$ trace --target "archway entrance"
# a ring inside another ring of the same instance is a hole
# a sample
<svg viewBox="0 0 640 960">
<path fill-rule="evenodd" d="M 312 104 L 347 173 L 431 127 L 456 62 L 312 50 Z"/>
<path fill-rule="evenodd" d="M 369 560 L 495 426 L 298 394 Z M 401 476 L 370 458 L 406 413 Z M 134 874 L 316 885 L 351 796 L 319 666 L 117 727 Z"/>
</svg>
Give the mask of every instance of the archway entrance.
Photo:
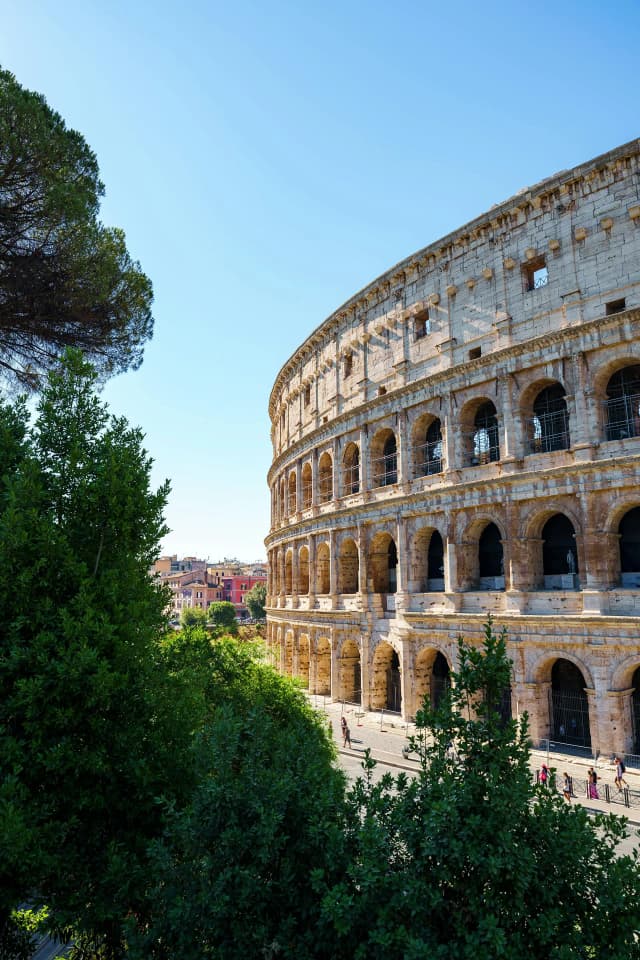
<svg viewBox="0 0 640 960">
<path fill-rule="evenodd" d="M 578 562 L 574 528 L 570 520 L 564 514 L 554 514 L 545 524 L 542 530 L 543 548 L 542 546 L 544 585 L 546 589 L 574 589 L 577 585 Z"/>
<path fill-rule="evenodd" d="M 621 583 L 623 587 L 640 587 L 640 506 L 628 511 L 621 520 L 619 526 L 619 532 Z"/>
<path fill-rule="evenodd" d="M 371 700 L 372 709 L 384 709 L 396 712 L 401 712 L 401 688 L 400 665 L 398 654 L 389 643 L 383 642 L 376 649 L 373 660 Z"/>
<path fill-rule="evenodd" d="M 361 700 L 361 672 L 360 653 L 357 645 L 354 641 L 346 640 L 343 646 L 339 662 L 340 689 L 339 698 L 348 702 L 360 704 Z"/>
<path fill-rule="evenodd" d="M 431 705 L 434 710 L 438 709 L 443 696 L 450 686 L 450 670 L 446 659 L 442 653 L 438 651 L 433 664 L 431 678 Z"/>
<path fill-rule="evenodd" d="M 570 660 L 558 659 L 553 666 L 551 674 L 550 707 L 550 723 L 551 739 L 575 746 L 590 747 L 591 743 L 587 694 L 585 692 L 585 682 L 581 672 Z"/>
<path fill-rule="evenodd" d="M 633 691 L 631 701 L 631 705 L 633 732 L 633 751 L 636 755 L 640 754 L 640 667 L 635 670 L 633 675 L 632 682 Z"/>
<path fill-rule="evenodd" d="M 298 675 L 298 676 L 304 688 L 308 689 L 309 685 L 309 664 L 310 650 L 309 639 L 307 635 L 302 635 L 299 639 Z"/>
<path fill-rule="evenodd" d="M 489 523 L 483 531 L 480 537 L 478 547 L 479 577 L 481 589 L 504 589 L 504 568 L 502 538 L 498 527 L 493 523 Z"/>
<path fill-rule="evenodd" d="M 325 637 L 318 639 L 316 657 L 316 693 L 322 695 L 331 695 L 331 649 L 329 640 Z"/>
</svg>

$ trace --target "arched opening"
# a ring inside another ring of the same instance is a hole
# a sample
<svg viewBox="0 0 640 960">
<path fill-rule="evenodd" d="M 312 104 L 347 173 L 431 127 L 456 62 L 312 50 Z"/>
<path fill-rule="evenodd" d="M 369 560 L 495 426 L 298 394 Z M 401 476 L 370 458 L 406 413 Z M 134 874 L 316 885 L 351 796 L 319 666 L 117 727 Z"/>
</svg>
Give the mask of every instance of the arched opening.
<svg viewBox="0 0 640 960">
<path fill-rule="evenodd" d="M 569 422 L 566 401 L 566 393 L 561 384 L 557 383 L 544 388 L 537 396 L 533 405 L 533 417 L 530 423 L 530 451 L 534 453 L 568 449 L 570 445 Z"/>
<path fill-rule="evenodd" d="M 371 451 L 373 484 L 377 487 L 395 484 L 397 480 L 397 446 L 395 434 L 390 430 L 383 430 L 374 438 Z"/>
<path fill-rule="evenodd" d="M 316 592 L 319 594 L 328 594 L 330 591 L 330 559 L 329 546 L 325 542 L 318 545 L 316 557 Z"/>
<path fill-rule="evenodd" d="M 585 682 L 581 671 L 570 660 L 558 659 L 553 665 L 551 676 L 550 703 L 550 719 L 551 739 L 576 746 L 589 747 L 591 743 L 587 695 L 585 691 Z"/>
<path fill-rule="evenodd" d="M 440 473 L 443 468 L 443 443 L 440 419 L 435 418 L 426 429 L 419 431 L 414 448 L 414 460 L 416 467 L 416 476 L 425 476 Z"/>
<path fill-rule="evenodd" d="M 298 676 L 304 688 L 309 689 L 309 664 L 310 656 L 309 639 L 307 635 L 302 635 L 299 640 Z"/>
<path fill-rule="evenodd" d="M 609 380 L 606 391 L 606 440 L 617 440 L 640 436 L 640 365 L 634 364 L 619 369 Z"/>
<path fill-rule="evenodd" d="M 316 693 L 322 695 L 331 695 L 331 649 L 329 641 L 326 637 L 321 637 L 318 641 L 317 645 L 316 662 Z"/>
<path fill-rule="evenodd" d="M 296 486 L 296 477 L 295 472 L 292 471 L 289 475 L 288 490 L 288 510 L 290 516 L 295 513 L 297 509 Z"/>
<path fill-rule="evenodd" d="M 500 456 L 497 415 L 495 405 L 490 401 L 486 401 L 478 409 L 475 415 L 473 424 L 471 460 L 472 465 L 484 464 L 499 460 Z"/>
<path fill-rule="evenodd" d="M 622 518 L 619 525 L 619 535 L 621 582 L 623 587 L 640 587 L 640 506 L 628 511 Z"/>
<path fill-rule="evenodd" d="M 284 656 L 284 673 L 289 676 L 292 676 L 293 670 L 293 650 L 294 640 L 292 631 L 287 631 L 285 635 Z"/>
<path fill-rule="evenodd" d="M 438 709 L 443 696 L 450 686 L 450 669 L 446 659 L 442 653 L 438 652 L 433 662 L 431 674 L 431 689 L 430 694 L 431 706 L 434 710 Z"/>
<path fill-rule="evenodd" d="M 292 551 L 287 551 L 285 558 L 285 595 L 292 595 Z"/>
<path fill-rule="evenodd" d="M 359 563 L 357 546 L 353 540 L 349 539 L 343 542 L 340 549 L 338 575 L 339 577 L 339 593 L 346 594 L 354 594 L 358 592 L 359 586 L 358 580 L 359 576 Z"/>
<path fill-rule="evenodd" d="M 633 732 L 633 753 L 637 755 L 640 754 L 640 667 L 638 667 L 633 674 L 632 683 L 633 691 L 631 701 L 631 705 Z"/>
<path fill-rule="evenodd" d="M 397 583 L 397 566 L 398 562 L 396 544 L 389 534 L 381 534 L 372 541 L 372 551 L 370 559 L 370 564 L 374 593 L 391 594 L 396 593 Z"/>
<path fill-rule="evenodd" d="M 280 484 L 280 519 L 284 519 L 286 515 L 286 508 L 285 485 L 285 481 L 282 477 Z"/>
<path fill-rule="evenodd" d="M 444 546 L 442 538 L 438 531 L 434 531 L 430 538 L 427 556 L 427 578 L 426 589 L 429 591 L 444 591 Z"/>
<path fill-rule="evenodd" d="M 333 496 L 333 468 L 331 456 L 325 452 L 320 458 L 318 467 L 319 477 L 319 498 L 321 503 L 327 502 L 331 500 Z"/>
<path fill-rule="evenodd" d="M 397 653 L 389 643 L 383 642 L 377 648 L 373 657 L 371 684 L 371 705 L 373 709 L 384 709 L 396 712 L 401 712 L 401 694 L 400 661 Z"/>
<path fill-rule="evenodd" d="M 359 704 L 361 700 L 361 672 L 360 655 L 357 643 L 348 639 L 343 645 L 339 663 L 340 689 L 339 698 L 346 701 Z"/>
<path fill-rule="evenodd" d="M 548 519 L 542 530 L 542 537 L 543 543 L 542 550 L 544 585 L 546 589 L 576 589 L 578 582 L 578 561 L 574 528 L 570 520 L 564 514 L 556 514 Z"/>
<path fill-rule="evenodd" d="M 504 569 L 503 548 L 501 534 L 495 523 L 489 523 L 483 530 L 478 543 L 479 579 L 480 589 L 504 589 Z"/>
<path fill-rule="evenodd" d="M 312 503 L 312 469 L 310 463 L 307 462 L 303 465 L 301 473 L 301 496 L 303 509 L 306 509 L 310 507 Z"/>
<path fill-rule="evenodd" d="M 358 446 L 354 443 L 350 443 L 346 448 L 343 460 L 343 482 L 344 494 L 346 495 L 359 493 L 360 487 L 360 459 Z"/>
<path fill-rule="evenodd" d="M 303 595 L 308 594 L 309 590 L 309 552 L 307 547 L 304 546 L 300 548 L 298 560 L 298 580 L 297 593 Z"/>
</svg>

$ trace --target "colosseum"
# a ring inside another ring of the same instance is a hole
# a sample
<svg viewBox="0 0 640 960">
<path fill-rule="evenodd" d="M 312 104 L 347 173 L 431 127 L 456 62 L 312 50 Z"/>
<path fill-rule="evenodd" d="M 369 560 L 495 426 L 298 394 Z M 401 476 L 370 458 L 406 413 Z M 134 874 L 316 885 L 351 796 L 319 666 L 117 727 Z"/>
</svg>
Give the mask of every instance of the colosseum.
<svg viewBox="0 0 640 960">
<path fill-rule="evenodd" d="M 544 180 L 397 264 L 354 296 L 314 330 L 280 369 L 269 399 L 273 456 L 268 478 L 271 495 L 271 527 L 266 543 L 269 559 L 267 640 L 280 671 L 298 677 L 312 692 L 413 718 L 425 695 L 436 704 L 456 664 L 458 635 L 479 643 L 488 614 L 507 629 L 513 679 L 503 706 L 512 716 L 528 711 L 533 742 L 548 740 L 601 753 L 640 753 L 640 150 L 638 139 L 587 163 Z"/>
</svg>

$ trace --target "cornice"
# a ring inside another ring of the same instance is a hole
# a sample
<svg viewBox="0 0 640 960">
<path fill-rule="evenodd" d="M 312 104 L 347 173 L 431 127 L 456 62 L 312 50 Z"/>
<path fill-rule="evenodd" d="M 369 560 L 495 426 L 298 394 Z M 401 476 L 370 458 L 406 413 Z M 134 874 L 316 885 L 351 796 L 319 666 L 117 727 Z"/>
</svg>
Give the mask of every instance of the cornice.
<svg viewBox="0 0 640 960">
<path fill-rule="evenodd" d="M 321 425 L 294 442 L 273 460 L 267 476 L 269 488 L 274 477 L 288 461 L 297 459 L 306 449 L 312 449 L 326 440 L 333 439 L 337 428 L 353 421 L 352 430 L 360 426 L 362 416 L 368 413 L 378 413 L 377 420 L 398 412 L 398 399 L 411 397 L 428 387 L 434 399 L 447 392 L 457 392 L 450 388 L 446 391 L 437 388 L 454 380 L 463 372 L 475 371 L 486 375 L 478 384 L 493 379 L 498 375 L 515 372 L 504 368 L 505 361 L 534 352 L 541 352 L 543 348 L 575 341 L 597 330 L 604 330 L 621 326 L 624 321 L 640 322 L 640 308 L 633 308 L 623 312 L 601 317 L 572 326 L 562 328 L 501 348 L 475 359 L 467 360 L 396 388 L 389 388 L 385 396 L 371 398 L 331 419 L 329 423 Z M 403 408 L 414 404 L 402 403 Z M 594 348 L 590 347 L 584 352 L 591 352 Z M 348 432 L 343 429 L 340 433 Z"/>
<path fill-rule="evenodd" d="M 455 247 L 465 246 L 472 240 L 481 238 L 493 231 L 509 232 L 515 224 L 511 221 L 524 211 L 541 211 L 547 198 L 560 200 L 563 195 L 573 196 L 581 184 L 591 184 L 603 171 L 619 169 L 621 162 L 640 155 L 640 139 L 635 139 L 569 170 L 559 172 L 531 187 L 527 187 L 459 228 L 402 260 L 356 293 L 319 324 L 285 363 L 278 373 L 270 394 L 268 407 L 270 418 L 274 420 L 276 396 L 284 384 L 315 345 L 325 339 L 347 313 L 353 312 L 354 316 L 368 308 L 369 303 L 403 285 L 406 272 L 433 265 L 444 256 L 449 256 Z"/>
</svg>

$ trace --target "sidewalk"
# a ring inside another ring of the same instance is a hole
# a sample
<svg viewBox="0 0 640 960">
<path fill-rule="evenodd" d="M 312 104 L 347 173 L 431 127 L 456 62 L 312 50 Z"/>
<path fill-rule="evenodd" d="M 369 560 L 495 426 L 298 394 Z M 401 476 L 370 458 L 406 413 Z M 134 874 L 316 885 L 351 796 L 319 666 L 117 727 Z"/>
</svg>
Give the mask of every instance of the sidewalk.
<svg viewBox="0 0 640 960">
<path fill-rule="evenodd" d="M 309 700 L 318 711 L 326 715 L 331 724 L 339 752 L 346 755 L 356 756 L 369 747 L 373 758 L 391 767 L 415 772 L 420 768 L 417 760 L 403 758 L 402 749 L 415 732 L 415 724 L 404 722 L 399 715 L 383 711 L 363 711 L 359 705 L 347 704 L 317 695 L 310 695 Z M 622 794 L 618 794 L 614 785 L 615 767 L 611 762 L 600 757 L 596 765 L 592 759 L 584 759 L 561 753 L 531 750 L 532 775 L 546 761 L 556 772 L 556 781 L 559 787 L 565 770 L 574 780 L 574 794 L 573 801 L 593 811 L 623 815 L 633 826 L 640 826 L 640 773 L 629 769 L 625 774 L 633 801 L 632 807 L 625 807 Z M 608 783 L 612 801 L 588 799 L 586 795 L 587 770 L 594 765 L 599 777 L 598 787 L 600 794 L 604 797 L 604 785 Z M 343 748 L 340 727 L 340 717 L 345 713 L 351 734 L 352 750 Z"/>
</svg>

